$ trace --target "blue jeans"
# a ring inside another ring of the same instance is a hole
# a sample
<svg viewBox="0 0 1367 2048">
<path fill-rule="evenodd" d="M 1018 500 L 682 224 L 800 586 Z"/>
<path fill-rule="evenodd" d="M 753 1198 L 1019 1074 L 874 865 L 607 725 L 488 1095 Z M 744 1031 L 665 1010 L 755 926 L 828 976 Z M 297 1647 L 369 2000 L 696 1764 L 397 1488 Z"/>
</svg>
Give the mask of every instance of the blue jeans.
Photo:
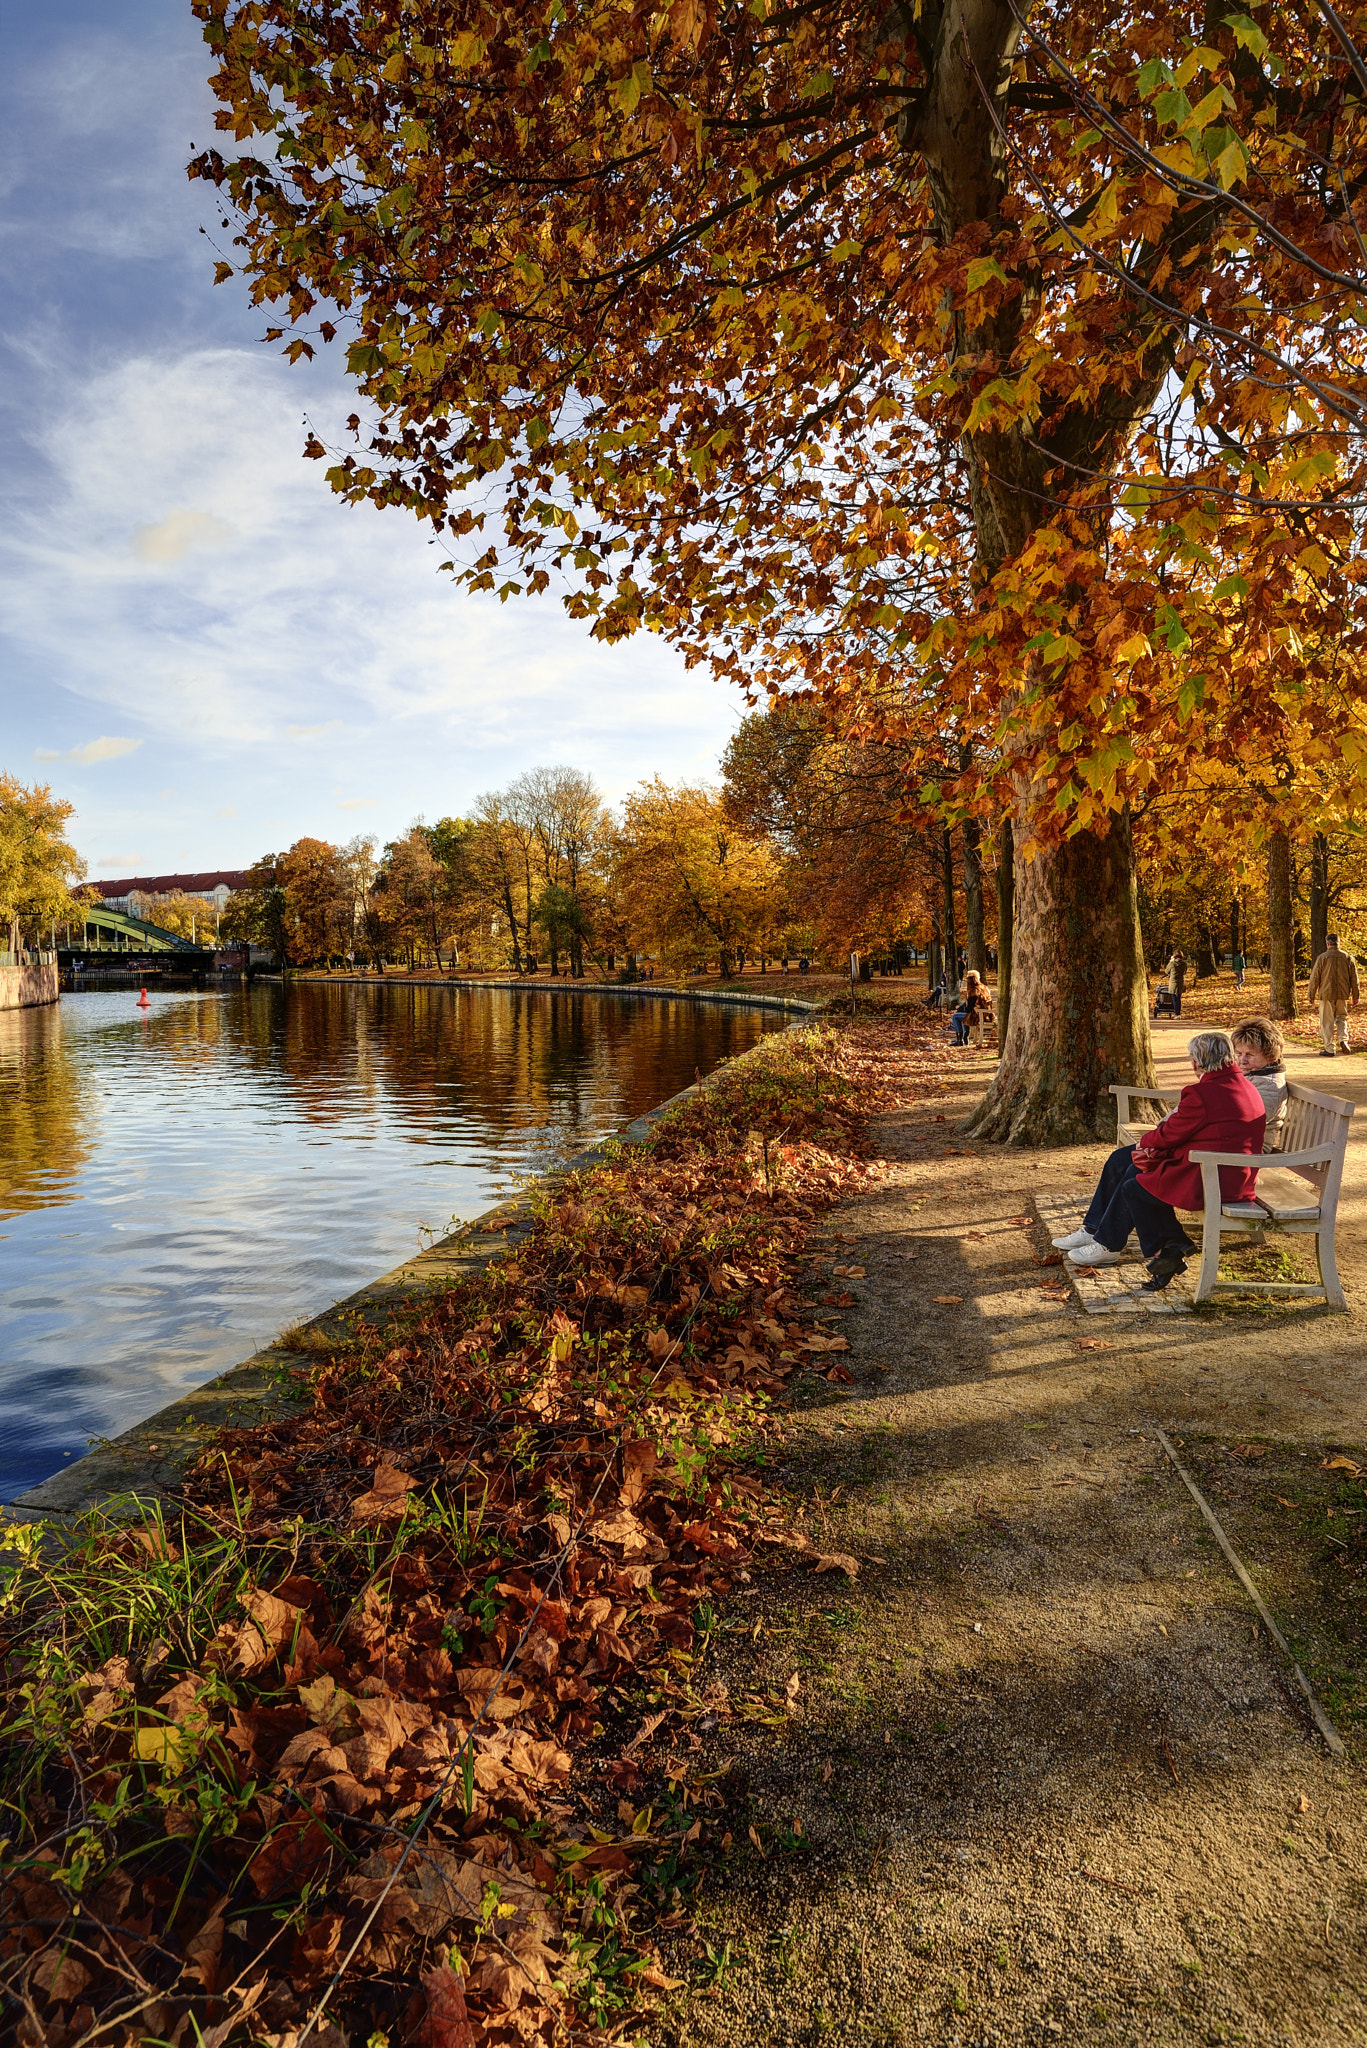
<svg viewBox="0 0 1367 2048">
<path fill-rule="evenodd" d="M 953 1034 L 953 1043 L 957 1046 L 967 1045 L 968 1040 L 968 1029 L 969 1021 L 966 1013 L 960 1010 L 955 1010 L 951 1016 L 951 1026 Z"/>
<path fill-rule="evenodd" d="M 1113 1150 L 1102 1171 L 1095 1194 L 1084 1219 L 1084 1226 L 1096 1241 L 1114 1252 L 1124 1249 L 1132 1229 L 1137 1232 L 1143 1258 L 1149 1259 L 1167 1248 L 1187 1252 L 1196 1250 L 1179 1224 L 1173 1207 L 1145 1190 L 1138 1181 L 1132 1145 Z"/>
</svg>

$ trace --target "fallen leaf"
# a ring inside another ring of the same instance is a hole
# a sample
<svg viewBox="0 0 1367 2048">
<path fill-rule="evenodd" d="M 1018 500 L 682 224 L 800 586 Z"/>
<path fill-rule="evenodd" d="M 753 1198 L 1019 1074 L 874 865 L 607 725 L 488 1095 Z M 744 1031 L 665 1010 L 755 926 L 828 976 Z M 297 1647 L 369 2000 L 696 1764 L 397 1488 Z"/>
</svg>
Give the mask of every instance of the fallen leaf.
<svg viewBox="0 0 1367 2048">
<path fill-rule="evenodd" d="M 416 1487 L 417 1482 L 398 1468 L 391 1453 L 385 1452 L 372 1475 L 372 1488 L 352 1501 L 351 1518 L 353 1524 L 399 1517 L 403 1513 L 407 1494 Z"/>
<path fill-rule="evenodd" d="M 822 1777 L 822 1783 L 828 1783 L 834 1773 L 834 1767 L 829 1761 L 823 1766 Z"/>
<path fill-rule="evenodd" d="M 422 1974 L 421 1981 L 427 2000 L 427 2011 L 417 2038 L 427 2048 L 474 2048 L 475 2034 L 469 2019 L 462 1975 L 448 1964 Z"/>
<path fill-rule="evenodd" d="M 1303 1814 L 1308 1813 L 1311 1809 L 1310 1801 L 1305 1793 L 1301 1793 L 1299 1797 L 1298 1807 L 1298 1811 Z"/>
<path fill-rule="evenodd" d="M 935 1302 L 942 1305 L 961 1305 L 964 1298 L 958 1295 L 948 1294 L 941 1294 L 932 1298 Z"/>
<path fill-rule="evenodd" d="M 1061 1266 L 1063 1262 L 1063 1253 L 1053 1252 L 1049 1254 L 1043 1255 L 1032 1253 L 1032 1259 L 1034 1264 L 1039 1267 L 1050 1267 Z"/>
<path fill-rule="evenodd" d="M 224 1930 L 223 1912 L 227 1896 L 219 1900 L 199 1929 L 184 1944 L 185 1961 L 182 1976 L 195 1975 L 206 1992 L 211 1996 L 216 1992 Z"/>
<path fill-rule="evenodd" d="M 1325 1470 L 1344 1470 L 1352 1476 L 1358 1476 L 1364 1468 L 1354 1461 L 1342 1455 L 1326 1458 L 1321 1464 L 1320 1469 Z"/>
<path fill-rule="evenodd" d="M 765 1854 L 761 1839 L 755 1826 L 750 1824 L 747 1831 L 749 1839 L 761 1857 L 764 1858 Z"/>
<path fill-rule="evenodd" d="M 841 1571 L 852 1579 L 857 1578 L 860 1568 L 858 1560 L 848 1554 L 838 1553 L 823 1554 L 818 1552 L 814 1558 L 814 1573 L 819 1574 L 830 1571 Z"/>
<path fill-rule="evenodd" d="M 32 1970 L 31 1979 L 52 2002 L 67 2002 L 77 1997 L 91 1983 L 91 1972 L 71 1953 L 64 1954 L 59 1946 L 54 1945 L 43 1954 Z"/>
<path fill-rule="evenodd" d="M 1081 1337 L 1074 1340 L 1077 1348 L 1092 1350 L 1109 1350 L 1115 1348 L 1114 1342 L 1095 1337 Z"/>
</svg>

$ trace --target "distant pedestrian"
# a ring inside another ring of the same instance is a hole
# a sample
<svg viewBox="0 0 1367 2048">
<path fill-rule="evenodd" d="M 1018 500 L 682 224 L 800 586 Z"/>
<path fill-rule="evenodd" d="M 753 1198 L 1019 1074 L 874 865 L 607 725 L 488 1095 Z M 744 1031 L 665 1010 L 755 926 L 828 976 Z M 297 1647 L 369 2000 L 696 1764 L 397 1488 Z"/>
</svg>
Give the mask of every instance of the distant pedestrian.
<svg viewBox="0 0 1367 2048">
<path fill-rule="evenodd" d="M 1350 1052 L 1347 1018 L 1349 1002 L 1355 1011 L 1360 1001 L 1360 983 L 1355 959 L 1340 948 L 1337 935 L 1327 936 L 1325 951 L 1318 956 L 1312 968 L 1308 990 L 1309 1002 L 1319 1001 L 1323 1048 L 1321 1057 L 1334 1057 L 1337 1050 Z"/>
<path fill-rule="evenodd" d="M 1236 990 L 1241 991 L 1245 984 L 1246 960 L 1245 955 L 1240 951 L 1235 950 L 1232 960 Z"/>
<path fill-rule="evenodd" d="M 1179 946 L 1171 956 L 1167 966 L 1166 975 L 1168 987 L 1172 1000 L 1172 1014 L 1177 1018 L 1181 1017 L 1182 996 L 1184 991 L 1187 968 L 1186 957 Z"/>
</svg>

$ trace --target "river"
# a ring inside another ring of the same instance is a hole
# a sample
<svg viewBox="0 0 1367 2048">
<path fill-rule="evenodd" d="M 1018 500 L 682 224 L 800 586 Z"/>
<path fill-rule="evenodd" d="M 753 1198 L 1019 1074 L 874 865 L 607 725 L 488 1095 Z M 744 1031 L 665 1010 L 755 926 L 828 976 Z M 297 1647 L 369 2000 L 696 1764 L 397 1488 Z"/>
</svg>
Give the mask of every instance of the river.
<svg viewBox="0 0 1367 2048">
<path fill-rule="evenodd" d="M 83 1453 L 94 1437 L 113 1436 L 270 1341 L 284 1326 L 345 1296 L 499 1198 L 522 1175 L 574 1154 L 783 1025 L 782 1012 L 582 991 L 302 983 L 193 994 L 156 993 L 141 1012 L 133 990 L 65 995 L 58 1006 L 0 1014 L 0 1499 L 11 1499 Z"/>
</svg>

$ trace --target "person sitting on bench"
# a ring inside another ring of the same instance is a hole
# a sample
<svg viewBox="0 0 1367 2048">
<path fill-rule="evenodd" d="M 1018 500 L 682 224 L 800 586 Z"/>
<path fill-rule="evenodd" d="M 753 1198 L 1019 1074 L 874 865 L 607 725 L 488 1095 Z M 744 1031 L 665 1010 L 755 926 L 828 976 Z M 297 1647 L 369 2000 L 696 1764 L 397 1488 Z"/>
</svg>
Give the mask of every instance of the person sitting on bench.
<svg viewBox="0 0 1367 2048">
<path fill-rule="evenodd" d="M 967 1046 L 970 1028 L 976 1023 L 978 1043 L 982 1044 L 982 1022 L 991 1011 L 991 998 L 977 971 L 970 969 L 965 973 L 962 996 L 951 1017 L 954 1046 Z"/>
<path fill-rule="evenodd" d="M 1144 1132 L 1138 1144 L 1115 1149 L 1106 1163 L 1081 1228 L 1052 1242 L 1078 1267 L 1098 1267 L 1121 1263 L 1132 1228 L 1136 1233 L 1150 1276 L 1142 1291 L 1161 1292 L 1185 1266 L 1186 1256 L 1196 1249 L 1177 1220 L 1176 1209 L 1203 1210 L 1204 1198 L 1201 1168 L 1189 1161 L 1192 1149 L 1261 1154 L 1267 1118 L 1262 1097 L 1240 1070 L 1231 1039 L 1224 1031 L 1206 1031 L 1189 1040 L 1188 1050 L 1195 1081 L 1183 1088 L 1176 1108 L 1158 1125 Z M 1226 1202 L 1251 1200 L 1255 1192 L 1257 1168 L 1219 1167 L 1222 1199 Z"/>
<path fill-rule="evenodd" d="M 1232 1043 L 1241 1069 L 1263 1100 L 1267 1119 L 1263 1148 L 1264 1154 L 1280 1150 L 1282 1132 L 1289 1109 L 1288 1084 L 1283 1060 L 1284 1040 L 1279 1028 L 1266 1016 L 1253 1016 L 1235 1025 L 1231 1033 Z"/>
</svg>

